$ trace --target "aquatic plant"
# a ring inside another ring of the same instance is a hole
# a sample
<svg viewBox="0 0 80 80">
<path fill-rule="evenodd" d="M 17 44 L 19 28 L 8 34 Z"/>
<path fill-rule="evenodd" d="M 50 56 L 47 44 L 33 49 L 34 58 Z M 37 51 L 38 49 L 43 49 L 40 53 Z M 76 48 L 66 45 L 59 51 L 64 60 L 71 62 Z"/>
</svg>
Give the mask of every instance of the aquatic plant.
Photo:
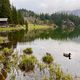
<svg viewBox="0 0 80 80">
<path fill-rule="evenodd" d="M 22 51 L 26 54 L 32 54 L 33 53 L 32 48 L 27 48 Z"/>
<path fill-rule="evenodd" d="M 46 53 L 46 55 L 42 57 L 43 62 L 39 62 L 36 58 L 36 57 L 32 55 L 28 55 L 24 54 L 20 56 L 16 53 L 14 53 L 12 54 L 13 51 L 9 50 L 11 49 L 5 48 L 7 49 L 3 49 L 6 54 L 2 53 L 4 54 L 0 54 L 0 61 L 4 61 L 2 62 L 3 66 L 1 70 L 0 68 L 1 72 L 0 70 L 0 80 L 5 80 L 7 76 L 7 74 L 10 70 L 12 74 L 13 72 L 13 74 L 10 79 L 13 80 L 11 79 L 15 80 L 16 78 L 15 72 L 14 69 L 16 70 L 16 73 L 19 68 L 21 71 L 28 72 L 36 70 L 35 69 L 35 65 L 37 65 L 43 75 L 43 76 L 42 80 L 73 80 L 72 77 L 73 76 L 67 75 L 64 73 L 63 72 L 60 67 L 61 66 L 59 66 L 54 63 L 53 64 L 54 59 L 50 53 Z M 46 71 L 45 73 L 46 68 L 49 72 L 49 76 L 46 76 Z M 9 53 L 10 51 L 10 55 Z M 47 64 L 44 64 L 45 63 Z"/>
<path fill-rule="evenodd" d="M 3 62 L 4 61 L 4 57 L 1 53 L 0 55 L 0 62 Z"/>
<path fill-rule="evenodd" d="M 40 70 L 41 71 L 46 68 L 46 65 L 43 63 L 39 63 L 37 64 Z"/>
<path fill-rule="evenodd" d="M 48 64 L 52 63 L 54 59 L 53 58 L 50 53 L 46 53 L 46 55 L 42 58 L 43 62 L 47 63 Z"/>
<path fill-rule="evenodd" d="M 63 73 L 59 66 L 58 65 L 55 69 L 56 80 L 60 80 L 62 78 L 63 74 Z"/>
<path fill-rule="evenodd" d="M 23 60 L 19 63 L 19 68 L 23 71 L 27 72 L 32 71 L 34 70 L 37 59 L 33 56 L 25 56 L 21 59 Z"/>
<path fill-rule="evenodd" d="M 7 57 L 7 56 L 11 56 L 13 52 L 13 49 L 5 48 L 3 50 L 3 55 Z"/>
<path fill-rule="evenodd" d="M 63 80 L 73 80 L 72 76 L 68 74 L 66 75 L 64 75 L 62 79 Z"/>
<path fill-rule="evenodd" d="M 50 64 L 49 68 L 49 72 L 50 76 L 49 78 L 50 80 L 54 80 L 55 78 L 55 71 L 54 64 Z"/>
</svg>

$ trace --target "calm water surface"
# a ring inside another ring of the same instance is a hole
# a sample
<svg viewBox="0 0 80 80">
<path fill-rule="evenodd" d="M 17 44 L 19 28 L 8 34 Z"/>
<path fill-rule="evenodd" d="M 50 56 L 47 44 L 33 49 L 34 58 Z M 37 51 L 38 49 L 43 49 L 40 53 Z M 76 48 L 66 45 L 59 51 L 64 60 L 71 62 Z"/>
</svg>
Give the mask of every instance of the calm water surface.
<svg viewBox="0 0 80 80">
<path fill-rule="evenodd" d="M 43 56 L 47 53 L 46 52 L 52 53 L 51 54 L 54 58 L 55 62 L 60 65 L 60 66 L 63 70 L 65 72 L 72 74 L 73 76 L 77 75 L 80 76 L 80 36 L 79 38 L 64 40 L 57 40 L 51 39 L 47 37 L 47 39 L 44 39 L 46 35 L 43 35 L 43 38 L 41 34 L 41 37 L 43 39 L 35 39 L 40 37 L 38 37 L 36 32 L 34 35 L 33 31 L 31 35 L 29 32 L 29 35 L 25 35 L 27 34 L 23 31 L 19 31 L 21 32 L 16 33 L 18 32 L 10 33 L 8 36 L 9 40 L 13 42 L 11 45 L 12 46 L 13 44 L 14 48 L 14 51 L 18 51 L 18 54 L 22 55 L 20 54 L 22 54 L 24 49 L 27 48 L 31 47 L 33 49 L 33 53 L 37 58 L 37 59 L 41 61 Z M 24 73 L 20 72 L 19 71 L 20 76 L 17 75 L 17 79 L 15 80 L 27 80 L 25 79 L 30 80 L 36 80 L 31 78 L 34 78 L 34 73 L 33 73 L 29 76 L 23 77 L 22 74 Z M 71 53 L 71 59 L 69 59 L 63 56 L 63 53 Z M 40 71 L 37 71 L 36 73 L 38 77 L 39 80 L 43 80 L 41 78 L 41 76 L 44 76 L 39 74 L 41 73 L 37 73 Z M 32 42 L 27 42 L 27 41 L 31 41 Z M 9 78 L 6 80 L 10 80 Z M 29 75 L 28 73 L 27 75 Z"/>
<path fill-rule="evenodd" d="M 42 39 L 37 39 L 31 42 L 18 42 L 16 47 L 15 50 L 16 51 L 18 51 L 18 54 L 22 54 L 23 50 L 26 48 L 31 47 L 33 49 L 33 53 L 37 58 L 37 59 L 41 60 L 42 56 L 43 56 L 47 53 L 46 52 L 52 53 L 50 54 L 53 55 L 54 58 L 56 63 L 59 64 L 64 71 L 65 72 L 67 72 L 73 75 L 77 75 L 80 76 L 80 38 L 75 39 L 69 40 L 70 39 L 61 41 L 59 40 L 48 39 L 46 40 L 47 39 L 41 40 Z M 71 60 L 70 60 L 62 55 L 64 54 L 62 53 L 71 53 L 72 55 L 71 56 Z"/>
</svg>

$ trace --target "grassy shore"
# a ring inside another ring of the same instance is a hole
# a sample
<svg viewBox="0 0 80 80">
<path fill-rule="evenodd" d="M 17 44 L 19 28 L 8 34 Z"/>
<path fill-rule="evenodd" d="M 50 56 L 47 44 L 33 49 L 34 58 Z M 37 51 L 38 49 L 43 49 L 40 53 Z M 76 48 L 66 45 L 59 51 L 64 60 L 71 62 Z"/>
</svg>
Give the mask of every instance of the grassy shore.
<svg viewBox="0 0 80 80">
<path fill-rule="evenodd" d="M 17 30 L 26 29 L 25 26 L 18 26 L 14 27 L 0 27 L 0 32 L 7 31 L 13 31 Z"/>
<path fill-rule="evenodd" d="M 32 30 L 36 29 L 34 30 L 39 29 L 46 29 L 51 27 L 47 25 L 39 25 L 29 24 L 28 26 L 28 30 Z"/>
<path fill-rule="evenodd" d="M 0 27 L 0 32 L 5 31 L 11 31 L 24 29 L 25 31 L 26 27 L 24 26 L 19 26 L 21 25 L 14 27 L 5 27 L 7 28 L 3 27 L 5 28 Z M 34 30 L 39 29 L 46 29 L 51 27 L 47 25 L 40 25 L 28 24 L 28 30 L 32 30 L 36 29 Z"/>
</svg>

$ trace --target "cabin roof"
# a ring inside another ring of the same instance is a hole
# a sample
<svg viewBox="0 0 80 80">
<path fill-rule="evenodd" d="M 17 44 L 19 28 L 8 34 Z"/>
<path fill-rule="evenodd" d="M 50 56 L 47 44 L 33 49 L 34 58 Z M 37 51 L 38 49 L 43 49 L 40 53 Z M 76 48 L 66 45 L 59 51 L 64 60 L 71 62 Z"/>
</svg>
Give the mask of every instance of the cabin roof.
<svg viewBox="0 0 80 80">
<path fill-rule="evenodd" d="M 0 21 L 8 21 L 8 18 L 0 18 Z"/>
</svg>

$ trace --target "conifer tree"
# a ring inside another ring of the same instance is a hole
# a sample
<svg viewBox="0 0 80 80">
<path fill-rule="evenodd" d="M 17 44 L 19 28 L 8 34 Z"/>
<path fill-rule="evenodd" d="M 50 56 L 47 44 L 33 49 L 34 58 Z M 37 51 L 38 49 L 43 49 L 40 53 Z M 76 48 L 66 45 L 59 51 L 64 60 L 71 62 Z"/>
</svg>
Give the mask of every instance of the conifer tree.
<svg viewBox="0 0 80 80">
<path fill-rule="evenodd" d="M 12 23 L 14 24 L 18 24 L 18 17 L 16 8 L 13 6 L 12 7 Z"/>
<path fill-rule="evenodd" d="M 8 0 L 0 0 L 0 17 L 4 18 L 8 18 L 9 22 L 11 21 L 11 14 L 10 1 Z"/>
</svg>

